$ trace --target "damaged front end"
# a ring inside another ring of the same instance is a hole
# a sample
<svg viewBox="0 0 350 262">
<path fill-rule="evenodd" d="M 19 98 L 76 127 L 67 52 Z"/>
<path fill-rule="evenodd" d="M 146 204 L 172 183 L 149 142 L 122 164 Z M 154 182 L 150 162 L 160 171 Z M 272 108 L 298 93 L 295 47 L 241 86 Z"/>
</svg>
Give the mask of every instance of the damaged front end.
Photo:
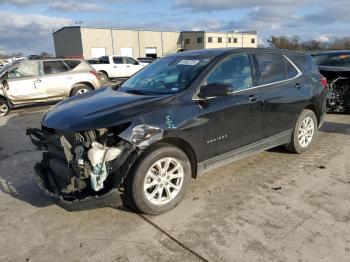
<svg viewBox="0 0 350 262">
<path fill-rule="evenodd" d="M 91 131 L 75 132 L 63 132 L 46 128 L 38 129 L 32 128 L 28 128 L 26 133 L 37 148 L 44 151 L 42 162 L 35 164 L 36 175 L 36 179 L 41 189 L 51 196 L 60 200 L 68 202 L 75 202 L 102 196 L 118 188 L 122 183 L 124 178 L 128 173 L 132 165 L 141 153 L 142 148 L 133 143 L 119 137 L 118 135 L 123 131 L 128 128 L 130 124 L 121 125 L 116 128 L 104 128 Z"/>
</svg>

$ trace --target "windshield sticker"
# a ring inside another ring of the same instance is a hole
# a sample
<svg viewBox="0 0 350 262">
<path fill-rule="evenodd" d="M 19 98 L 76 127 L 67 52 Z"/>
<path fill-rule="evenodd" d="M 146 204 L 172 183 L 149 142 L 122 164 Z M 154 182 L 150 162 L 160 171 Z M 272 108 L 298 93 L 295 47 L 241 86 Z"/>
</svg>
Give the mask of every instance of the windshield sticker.
<svg viewBox="0 0 350 262">
<path fill-rule="evenodd" d="M 183 60 L 181 61 L 177 64 L 182 65 L 186 65 L 193 66 L 197 65 L 200 61 L 198 60 Z"/>
</svg>

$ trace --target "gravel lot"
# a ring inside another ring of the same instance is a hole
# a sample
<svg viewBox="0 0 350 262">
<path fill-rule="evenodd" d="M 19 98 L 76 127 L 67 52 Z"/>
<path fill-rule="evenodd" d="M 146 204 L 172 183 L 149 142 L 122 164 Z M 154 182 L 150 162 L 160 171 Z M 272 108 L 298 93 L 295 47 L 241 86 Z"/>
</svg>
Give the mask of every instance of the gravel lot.
<svg viewBox="0 0 350 262">
<path fill-rule="evenodd" d="M 166 214 L 154 217 L 139 215 L 124 208 L 99 207 L 94 209 L 70 212 L 56 205 L 39 190 L 33 179 L 33 163 L 41 158 L 24 134 L 26 126 L 39 126 L 42 111 L 48 107 L 37 107 L 16 110 L 0 121 L 0 261 L 270 261 L 350 261 L 350 115 L 328 115 L 326 121 L 313 146 L 312 150 L 302 155 L 289 154 L 282 149 L 274 149 L 222 167 L 206 173 L 192 183 L 184 201 L 172 211 Z M 121 203 L 116 195 L 112 200 L 117 206 Z"/>
</svg>

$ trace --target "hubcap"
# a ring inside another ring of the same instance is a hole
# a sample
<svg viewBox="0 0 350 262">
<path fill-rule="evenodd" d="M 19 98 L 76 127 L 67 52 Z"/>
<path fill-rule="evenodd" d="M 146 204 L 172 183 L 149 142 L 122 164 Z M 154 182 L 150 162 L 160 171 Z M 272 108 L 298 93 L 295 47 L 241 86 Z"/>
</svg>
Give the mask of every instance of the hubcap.
<svg viewBox="0 0 350 262">
<path fill-rule="evenodd" d="M 148 171 L 145 177 L 144 184 L 144 192 L 148 201 L 155 205 L 163 205 L 168 203 L 176 197 L 180 191 L 183 184 L 184 175 L 182 166 L 177 159 L 170 157 L 158 160 L 154 163 Z"/>
<path fill-rule="evenodd" d="M 299 129 L 298 136 L 299 143 L 301 147 L 305 148 L 306 147 L 311 143 L 314 133 L 315 128 L 314 121 L 309 117 L 308 117 L 304 119 Z"/>
<path fill-rule="evenodd" d="M 77 92 L 77 95 L 81 95 L 82 94 L 87 93 L 91 90 L 84 88 L 83 89 L 79 89 Z"/>
<path fill-rule="evenodd" d="M 8 105 L 5 103 L 1 103 L 0 101 L 0 115 L 1 117 L 6 115 L 8 113 L 9 109 Z"/>
</svg>

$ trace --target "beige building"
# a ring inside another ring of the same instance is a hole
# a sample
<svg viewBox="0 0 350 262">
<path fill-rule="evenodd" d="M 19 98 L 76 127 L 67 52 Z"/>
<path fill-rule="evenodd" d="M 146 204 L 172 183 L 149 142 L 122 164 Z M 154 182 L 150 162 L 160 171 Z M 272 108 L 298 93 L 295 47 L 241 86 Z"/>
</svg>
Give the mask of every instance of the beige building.
<svg viewBox="0 0 350 262">
<path fill-rule="evenodd" d="M 56 56 L 76 56 L 83 57 L 87 59 L 100 57 L 106 55 L 121 55 L 130 56 L 135 58 L 142 57 L 161 57 L 173 53 L 186 50 L 191 50 L 209 48 L 232 47 L 257 47 L 257 32 L 229 32 L 225 33 L 217 32 L 192 31 L 176 32 L 136 30 L 97 28 L 71 27 L 65 27 L 53 33 Z"/>
</svg>

